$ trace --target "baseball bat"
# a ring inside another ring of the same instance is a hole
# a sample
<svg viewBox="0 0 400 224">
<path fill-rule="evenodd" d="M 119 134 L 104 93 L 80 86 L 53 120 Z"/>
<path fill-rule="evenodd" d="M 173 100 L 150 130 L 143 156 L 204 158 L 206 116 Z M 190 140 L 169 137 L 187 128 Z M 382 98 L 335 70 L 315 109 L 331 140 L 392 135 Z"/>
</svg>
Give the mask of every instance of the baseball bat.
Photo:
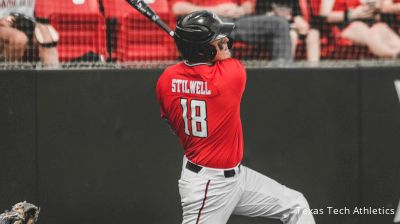
<svg viewBox="0 0 400 224">
<path fill-rule="evenodd" d="M 172 30 L 171 30 L 169 26 L 162 21 L 160 17 L 149 7 L 147 3 L 146 3 L 142 0 L 126 0 L 131 6 L 137 10 L 143 15 L 149 19 L 170 35 L 171 37 L 175 37 L 175 32 Z"/>
</svg>

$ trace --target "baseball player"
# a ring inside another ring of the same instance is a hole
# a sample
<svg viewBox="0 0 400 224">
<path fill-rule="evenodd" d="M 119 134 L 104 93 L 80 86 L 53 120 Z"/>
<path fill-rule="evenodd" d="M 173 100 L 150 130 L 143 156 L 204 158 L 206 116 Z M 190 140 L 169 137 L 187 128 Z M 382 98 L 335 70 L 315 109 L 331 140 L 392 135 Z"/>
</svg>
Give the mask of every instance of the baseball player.
<svg viewBox="0 0 400 224">
<path fill-rule="evenodd" d="M 167 68 L 159 78 L 156 89 L 162 118 L 166 119 L 178 137 L 184 149 L 183 164 L 179 187 L 183 212 L 183 224 L 221 224 L 226 223 L 231 214 L 279 219 L 284 223 L 297 224 L 315 224 L 314 218 L 309 210 L 309 205 L 301 193 L 288 188 L 265 176 L 242 165 L 243 145 L 242 127 L 240 117 L 240 104 L 246 81 L 246 72 L 243 65 L 236 59 L 231 58 L 230 49 L 232 45 L 229 35 L 234 28 L 234 23 L 223 23 L 219 17 L 208 11 L 196 11 L 182 18 L 176 25 L 176 45 L 185 61 Z"/>
</svg>

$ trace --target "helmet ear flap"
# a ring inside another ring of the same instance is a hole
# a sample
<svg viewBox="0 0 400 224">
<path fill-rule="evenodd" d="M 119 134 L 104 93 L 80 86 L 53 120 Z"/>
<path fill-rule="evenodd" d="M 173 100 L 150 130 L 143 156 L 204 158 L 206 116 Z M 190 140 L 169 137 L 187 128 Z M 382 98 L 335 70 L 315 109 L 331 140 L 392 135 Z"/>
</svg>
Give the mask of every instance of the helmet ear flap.
<svg viewBox="0 0 400 224">
<path fill-rule="evenodd" d="M 207 60 L 210 61 L 214 60 L 215 57 L 217 53 L 217 51 L 215 47 L 216 46 L 214 46 L 210 44 L 209 44 L 205 46 L 204 49 L 207 53 L 207 56 L 205 56 L 209 59 Z"/>
<path fill-rule="evenodd" d="M 192 57 L 191 62 L 209 62 L 213 61 L 217 53 L 216 47 L 210 44 L 207 44 L 197 48 L 196 55 L 195 57 Z"/>
<path fill-rule="evenodd" d="M 204 44 L 200 45 L 193 43 L 187 42 L 183 40 L 180 40 L 178 36 L 175 40 L 177 47 L 183 58 L 189 61 L 194 63 L 203 62 L 209 62 L 213 61 L 216 55 L 217 51 L 215 47 L 213 45 L 209 44 Z"/>
</svg>

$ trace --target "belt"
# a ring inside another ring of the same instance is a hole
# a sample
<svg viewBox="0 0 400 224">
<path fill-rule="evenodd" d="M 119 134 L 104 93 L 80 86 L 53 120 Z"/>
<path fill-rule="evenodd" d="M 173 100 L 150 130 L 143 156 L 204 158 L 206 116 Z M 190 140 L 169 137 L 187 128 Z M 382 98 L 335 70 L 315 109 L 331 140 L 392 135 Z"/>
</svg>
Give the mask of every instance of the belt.
<svg viewBox="0 0 400 224">
<path fill-rule="evenodd" d="M 204 168 L 200 166 L 193 163 L 188 160 L 186 164 L 186 169 L 187 169 L 193 172 L 198 173 Z M 236 173 L 235 169 L 231 169 L 227 170 L 224 170 L 223 172 L 225 177 L 227 178 L 234 177 Z"/>
</svg>

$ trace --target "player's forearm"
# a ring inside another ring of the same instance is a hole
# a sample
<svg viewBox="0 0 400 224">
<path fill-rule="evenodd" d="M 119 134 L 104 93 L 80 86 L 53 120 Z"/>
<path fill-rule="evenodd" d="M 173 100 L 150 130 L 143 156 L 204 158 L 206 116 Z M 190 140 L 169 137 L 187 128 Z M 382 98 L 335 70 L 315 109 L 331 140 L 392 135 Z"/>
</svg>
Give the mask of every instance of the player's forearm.
<svg viewBox="0 0 400 224">
<path fill-rule="evenodd" d="M 198 6 L 188 2 L 177 2 L 172 6 L 172 10 L 175 16 L 179 16 L 186 15 L 195 11 L 204 10 L 215 11 L 215 7 Z"/>
</svg>

